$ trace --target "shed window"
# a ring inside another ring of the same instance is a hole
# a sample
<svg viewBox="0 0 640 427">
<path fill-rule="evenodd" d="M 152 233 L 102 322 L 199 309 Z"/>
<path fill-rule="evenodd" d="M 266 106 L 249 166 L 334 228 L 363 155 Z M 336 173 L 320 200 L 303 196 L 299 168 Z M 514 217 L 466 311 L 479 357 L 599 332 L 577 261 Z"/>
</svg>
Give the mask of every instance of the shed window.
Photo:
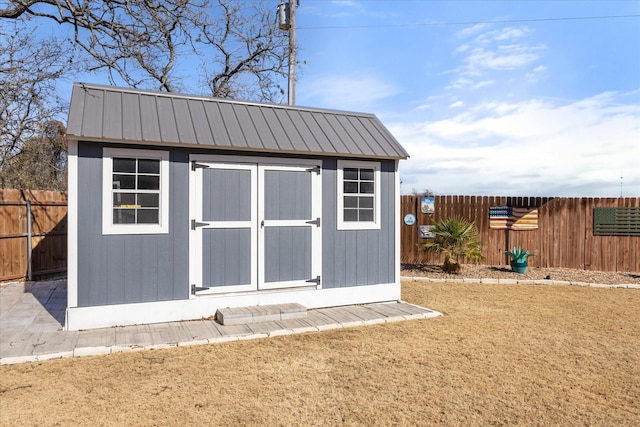
<svg viewBox="0 0 640 427">
<path fill-rule="evenodd" d="M 338 229 L 376 229 L 380 228 L 379 220 L 380 214 L 380 164 L 376 162 L 356 162 L 338 161 L 338 187 L 337 191 L 338 197 L 337 203 L 338 207 Z"/>
<path fill-rule="evenodd" d="M 117 149 L 104 148 L 103 165 L 103 234 L 139 234 L 168 233 L 168 152 L 164 151 Z"/>
</svg>

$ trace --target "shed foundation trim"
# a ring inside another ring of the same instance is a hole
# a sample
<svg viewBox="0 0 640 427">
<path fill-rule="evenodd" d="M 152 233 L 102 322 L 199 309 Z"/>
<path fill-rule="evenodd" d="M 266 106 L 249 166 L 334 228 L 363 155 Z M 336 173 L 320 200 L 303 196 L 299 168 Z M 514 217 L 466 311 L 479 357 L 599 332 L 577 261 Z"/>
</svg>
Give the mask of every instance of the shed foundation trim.
<svg viewBox="0 0 640 427">
<path fill-rule="evenodd" d="M 157 323 L 200 319 L 214 316 L 218 310 L 230 307 L 244 307 L 266 305 L 296 303 L 309 308 L 318 308 L 347 305 L 399 301 L 401 296 L 400 282 L 384 284 L 327 289 L 305 289 L 274 292 L 261 292 L 232 295 L 208 295 L 193 299 L 142 303 L 68 308 L 66 315 L 66 330 L 90 329 L 140 324 Z"/>
</svg>

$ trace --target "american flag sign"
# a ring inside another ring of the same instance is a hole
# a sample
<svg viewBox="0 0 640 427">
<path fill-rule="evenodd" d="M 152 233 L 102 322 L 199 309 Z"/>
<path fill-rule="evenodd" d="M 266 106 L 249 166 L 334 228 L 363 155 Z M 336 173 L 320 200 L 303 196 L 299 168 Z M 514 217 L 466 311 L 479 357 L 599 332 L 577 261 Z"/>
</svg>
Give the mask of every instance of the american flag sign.
<svg viewBox="0 0 640 427">
<path fill-rule="evenodd" d="M 498 206 L 496 207 L 490 207 L 489 210 L 490 228 L 495 229 L 526 230 L 534 230 L 538 229 L 538 210 L 535 208 L 506 206 Z"/>
</svg>

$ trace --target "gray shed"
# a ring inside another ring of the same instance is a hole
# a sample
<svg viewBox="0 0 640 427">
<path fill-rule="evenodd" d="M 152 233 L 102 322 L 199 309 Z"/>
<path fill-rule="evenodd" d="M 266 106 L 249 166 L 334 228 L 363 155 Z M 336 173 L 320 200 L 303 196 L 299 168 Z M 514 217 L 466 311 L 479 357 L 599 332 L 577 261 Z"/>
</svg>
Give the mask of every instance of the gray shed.
<svg viewBox="0 0 640 427">
<path fill-rule="evenodd" d="M 69 244 L 67 328 L 77 329 L 194 319 L 211 316 L 220 308 L 295 303 L 312 308 L 398 300 L 400 296 L 400 225 L 398 161 L 409 155 L 374 115 L 339 111 L 251 103 L 79 83 L 73 88 L 68 121 L 69 165 Z"/>
</svg>

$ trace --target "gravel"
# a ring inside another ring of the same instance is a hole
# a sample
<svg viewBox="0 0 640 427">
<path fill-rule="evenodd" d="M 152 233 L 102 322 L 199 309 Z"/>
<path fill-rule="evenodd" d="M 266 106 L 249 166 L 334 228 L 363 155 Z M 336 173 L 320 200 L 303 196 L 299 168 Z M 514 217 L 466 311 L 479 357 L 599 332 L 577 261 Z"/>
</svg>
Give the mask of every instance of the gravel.
<svg viewBox="0 0 640 427">
<path fill-rule="evenodd" d="M 545 279 L 555 281 L 580 282 L 599 284 L 619 285 L 624 284 L 640 284 L 640 272 L 609 272 L 556 268 L 528 267 L 525 274 L 512 273 L 510 266 L 495 266 L 464 264 L 459 275 L 443 273 L 440 265 L 402 265 L 401 275 L 435 278 L 440 279 L 460 279 L 464 278 L 477 279 L 487 278 L 494 279 L 539 280 Z"/>
</svg>

